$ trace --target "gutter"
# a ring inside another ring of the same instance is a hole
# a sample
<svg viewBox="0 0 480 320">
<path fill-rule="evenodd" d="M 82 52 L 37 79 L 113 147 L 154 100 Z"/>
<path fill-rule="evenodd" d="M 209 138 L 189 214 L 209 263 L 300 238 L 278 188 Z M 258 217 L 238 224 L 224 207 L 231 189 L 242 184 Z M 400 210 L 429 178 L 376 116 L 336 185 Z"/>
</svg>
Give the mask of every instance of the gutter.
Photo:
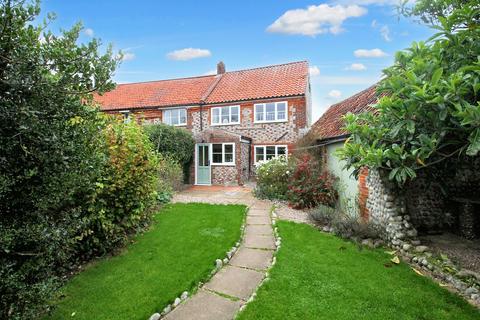
<svg viewBox="0 0 480 320">
<path fill-rule="evenodd" d="M 350 134 L 345 134 L 343 135 L 335 136 L 322 139 L 317 139 L 316 141 L 318 146 L 324 146 L 338 142 L 346 141 L 350 136 Z"/>
</svg>

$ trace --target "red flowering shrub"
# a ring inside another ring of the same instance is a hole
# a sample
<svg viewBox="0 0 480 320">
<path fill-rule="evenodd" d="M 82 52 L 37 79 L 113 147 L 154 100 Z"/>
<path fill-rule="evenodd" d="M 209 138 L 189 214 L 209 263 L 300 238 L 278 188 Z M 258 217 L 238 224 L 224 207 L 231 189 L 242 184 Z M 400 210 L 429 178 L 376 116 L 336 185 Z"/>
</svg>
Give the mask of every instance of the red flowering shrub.
<svg viewBox="0 0 480 320">
<path fill-rule="evenodd" d="M 308 154 L 305 154 L 299 158 L 293 173 L 289 179 L 287 196 L 291 206 L 298 209 L 305 208 L 311 208 L 320 204 L 332 207 L 334 206 L 338 198 L 338 194 L 334 187 L 335 179 L 334 177 L 326 172 L 322 172 L 319 163 Z"/>
</svg>

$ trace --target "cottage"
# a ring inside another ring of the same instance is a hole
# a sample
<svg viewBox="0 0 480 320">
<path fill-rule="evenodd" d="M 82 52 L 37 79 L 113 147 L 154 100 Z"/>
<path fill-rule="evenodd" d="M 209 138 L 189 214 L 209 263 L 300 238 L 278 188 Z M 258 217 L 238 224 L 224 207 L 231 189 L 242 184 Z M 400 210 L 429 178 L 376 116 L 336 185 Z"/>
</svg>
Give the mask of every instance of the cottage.
<svg viewBox="0 0 480 320">
<path fill-rule="evenodd" d="M 311 117 L 310 87 L 307 61 L 301 61 L 277 65 L 227 72 L 223 62 L 218 63 L 216 75 L 212 75 L 127 84 L 120 84 L 113 90 L 95 98 L 104 112 L 111 114 L 120 114 L 127 118 L 132 114 L 136 114 L 146 123 L 164 123 L 185 128 L 191 131 L 196 141 L 194 161 L 191 170 L 191 182 L 198 185 L 225 184 L 243 184 L 251 177 L 256 162 L 289 153 L 293 145 L 307 130 Z"/>
<path fill-rule="evenodd" d="M 377 102 L 376 84 L 346 99 L 331 106 L 312 126 L 308 134 L 314 139 L 316 144 L 320 146 L 321 157 L 323 162 L 323 168 L 339 178 L 339 184 L 341 200 L 344 203 L 358 200 L 360 212 L 363 216 L 367 216 L 366 207 L 366 202 L 368 195 L 368 191 L 366 184 L 367 168 L 361 171 L 358 181 L 352 174 L 352 170 L 345 170 L 345 162 L 340 160 L 335 154 L 336 150 L 342 147 L 349 135 L 344 128 L 344 122 L 342 118 L 345 114 L 350 113 L 358 114 L 369 110 L 371 105 Z"/>
</svg>

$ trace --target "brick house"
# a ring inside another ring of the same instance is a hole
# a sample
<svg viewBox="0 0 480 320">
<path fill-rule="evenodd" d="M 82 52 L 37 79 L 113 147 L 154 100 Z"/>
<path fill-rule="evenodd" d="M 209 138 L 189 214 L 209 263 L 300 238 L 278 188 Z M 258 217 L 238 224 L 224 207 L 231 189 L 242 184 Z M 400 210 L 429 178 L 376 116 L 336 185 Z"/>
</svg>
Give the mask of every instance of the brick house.
<svg viewBox="0 0 480 320">
<path fill-rule="evenodd" d="M 344 170 L 345 163 L 336 157 L 335 153 L 338 148 L 342 147 L 349 135 L 344 128 L 343 114 L 352 113 L 357 114 L 373 109 L 369 106 L 376 103 L 378 99 L 376 91 L 376 84 L 344 100 L 330 106 L 327 110 L 312 126 L 308 134 L 318 147 L 319 145 L 321 155 L 323 168 L 338 178 L 341 191 L 340 196 L 345 199 L 339 199 L 344 202 L 358 200 L 359 210 L 359 214 L 366 219 L 368 218 L 368 212 L 366 206 L 366 202 L 368 198 L 368 188 L 366 183 L 366 179 L 368 175 L 368 168 L 363 168 L 357 180 L 352 174 L 352 170 Z"/>
<path fill-rule="evenodd" d="M 310 87 L 307 62 L 302 61 L 257 68 L 227 72 L 222 61 L 217 66 L 217 74 L 212 75 L 138 83 L 120 84 L 113 90 L 95 98 L 104 112 L 111 114 L 120 114 L 127 118 L 132 114 L 136 114 L 146 123 L 164 123 L 185 128 L 191 131 L 196 142 L 194 159 L 191 169 L 191 183 L 200 185 L 221 184 L 243 184 L 252 176 L 256 162 L 289 153 L 294 143 L 307 131 L 311 115 Z"/>
</svg>

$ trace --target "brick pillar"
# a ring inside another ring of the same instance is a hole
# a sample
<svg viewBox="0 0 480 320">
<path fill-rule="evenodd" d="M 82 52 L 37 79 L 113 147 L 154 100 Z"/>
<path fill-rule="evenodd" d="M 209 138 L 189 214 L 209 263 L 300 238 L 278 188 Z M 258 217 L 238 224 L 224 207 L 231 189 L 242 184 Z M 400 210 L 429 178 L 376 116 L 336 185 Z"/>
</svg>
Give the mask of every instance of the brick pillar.
<svg viewBox="0 0 480 320">
<path fill-rule="evenodd" d="M 366 183 L 366 179 L 368 175 L 368 169 L 369 168 L 365 167 L 360 170 L 360 171 L 358 179 L 359 179 L 359 208 L 361 217 L 366 221 L 368 221 L 369 217 L 369 213 L 366 204 L 368 197 L 368 188 Z"/>
</svg>

